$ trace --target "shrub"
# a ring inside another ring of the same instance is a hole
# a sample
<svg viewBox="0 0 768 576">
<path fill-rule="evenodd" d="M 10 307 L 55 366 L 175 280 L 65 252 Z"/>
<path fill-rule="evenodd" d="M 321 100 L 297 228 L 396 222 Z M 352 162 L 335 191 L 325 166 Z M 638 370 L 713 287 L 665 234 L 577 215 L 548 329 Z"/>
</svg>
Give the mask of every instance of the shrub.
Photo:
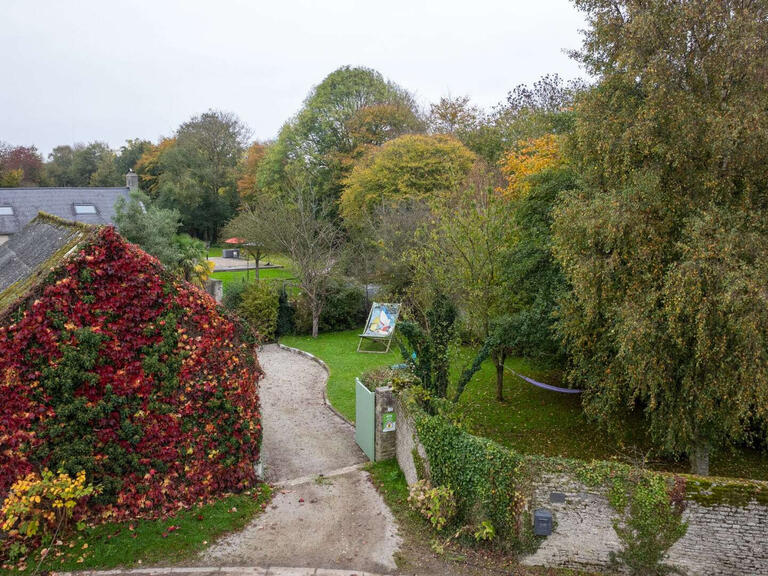
<svg viewBox="0 0 768 576">
<path fill-rule="evenodd" d="M 214 301 L 202 291 L 167 272 L 157 260 L 122 240 L 112 228 L 100 228 L 0 317 L 0 464 L 0 498 L 4 497 L 15 482 L 32 471 L 47 468 L 73 476 L 85 470 L 87 481 L 102 488 L 88 502 L 89 513 L 112 519 L 158 516 L 225 492 L 245 489 L 256 481 L 253 462 L 258 459 L 261 435 L 257 388 L 260 373 L 252 346 L 244 344 L 233 320 L 221 315 Z"/>
<path fill-rule="evenodd" d="M 239 308 L 242 301 L 243 295 L 248 285 L 245 281 L 232 281 L 224 284 L 222 302 L 223 307 L 232 313 L 239 313 Z"/>
<path fill-rule="evenodd" d="M 411 486 L 407 500 L 411 508 L 417 511 L 425 518 L 430 521 L 433 527 L 439 531 L 454 519 L 456 512 L 456 500 L 453 490 L 445 486 L 432 487 L 428 480 L 420 480 Z"/>
<path fill-rule="evenodd" d="M 332 278 L 329 283 L 328 292 L 320 319 L 320 330 L 325 332 L 353 329 L 362 325 L 365 321 L 367 313 L 365 289 L 359 282 L 346 278 Z"/>
<path fill-rule="evenodd" d="M 343 278 L 332 278 L 329 282 L 324 306 L 319 319 L 319 331 L 324 332 L 347 330 L 358 328 L 365 322 L 367 316 L 365 288 L 359 283 L 351 279 Z M 295 304 L 296 309 L 295 324 L 296 333 L 303 334 L 311 332 L 311 312 L 308 301 L 303 297 L 299 297 Z"/>
<path fill-rule="evenodd" d="M 276 332 L 277 337 L 288 334 L 293 334 L 295 331 L 295 306 L 288 297 L 284 284 L 278 292 L 278 312 Z"/>
<path fill-rule="evenodd" d="M 76 506 L 82 503 L 97 490 L 93 485 L 85 483 L 86 475 L 83 469 L 74 479 L 65 473 L 55 474 L 46 469 L 40 475 L 33 473 L 14 483 L 2 507 L 2 530 L 12 536 L 18 536 L 22 538 L 34 538 L 56 532 L 63 533 L 69 520 L 73 517 Z"/>
<path fill-rule="evenodd" d="M 258 334 L 261 341 L 274 341 L 277 325 L 279 300 L 278 294 L 270 284 L 262 280 L 248 284 L 243 294 L 239 309 L 241 314 Z"/>
</svg>

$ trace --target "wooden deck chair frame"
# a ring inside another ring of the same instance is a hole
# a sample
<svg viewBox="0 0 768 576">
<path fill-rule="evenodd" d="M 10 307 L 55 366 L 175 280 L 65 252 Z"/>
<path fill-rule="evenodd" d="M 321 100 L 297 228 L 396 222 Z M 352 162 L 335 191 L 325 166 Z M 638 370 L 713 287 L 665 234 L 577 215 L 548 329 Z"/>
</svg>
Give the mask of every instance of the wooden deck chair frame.
<svg viewBox="0 0 768 576">
<path fill-rule="evenodd" d="M 385 354 L 389 352 L 394 334 L 399 314 L 400 307 L 400 303 L 381 303 L 373 302 L 365 325 L 364 333 L 359 335 L 360 337 L 357 348 L 357 352 L 364 353 Z M 374 311 L 382 308 L 384 307 L 393 312 L 393 324 L 391 332 L 386 336 L 377 336 L 369 332 L 369 328 L 373 319 Z M 364 340 L 368 340 L 386 345 L 384 350 L 364 350 L 360 348 Z"/>
</svg>

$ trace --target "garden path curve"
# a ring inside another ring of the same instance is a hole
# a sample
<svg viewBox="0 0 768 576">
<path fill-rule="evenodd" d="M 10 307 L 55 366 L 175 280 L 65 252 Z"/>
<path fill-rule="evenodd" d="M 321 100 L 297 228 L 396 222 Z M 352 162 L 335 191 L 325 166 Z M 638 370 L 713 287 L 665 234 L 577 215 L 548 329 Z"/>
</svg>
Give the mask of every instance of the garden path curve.
<svg viewBox="0 0 768 576">
<path fill-rule="evenodd" d="M 325 405 L 323 394 L 327 377 L 326 371 L 312 359 L 273 345 L 264 347 L 258 358 L 266 374 L 260 385 L 264 438 L 262 453 L 266 479 L 277 487 L 270 507 L 243 530 L 224 538 L 206 551 L 203 556 L 207 565 L 230 566 L 287 566 L 386 572 L 395 570 L 394 555 L 400 543 L 394 518 L 371 482 L 368 473 L 359 468 L 366 458 L 354 441 L 354 429 Z"/>
</svg>

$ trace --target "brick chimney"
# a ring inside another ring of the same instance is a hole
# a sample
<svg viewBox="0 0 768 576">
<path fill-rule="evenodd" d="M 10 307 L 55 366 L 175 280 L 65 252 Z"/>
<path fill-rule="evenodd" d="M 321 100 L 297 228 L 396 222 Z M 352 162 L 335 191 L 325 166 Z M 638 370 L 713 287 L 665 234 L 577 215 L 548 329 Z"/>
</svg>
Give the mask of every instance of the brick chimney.
<svg viewBox="0 0 768 576">
<path fill-rule="evenodd" d="M 131 168 L 126 175 L 126 185 L 132 192 L 139 190 L 139 183 L 138 176 Z"/>
</svg>

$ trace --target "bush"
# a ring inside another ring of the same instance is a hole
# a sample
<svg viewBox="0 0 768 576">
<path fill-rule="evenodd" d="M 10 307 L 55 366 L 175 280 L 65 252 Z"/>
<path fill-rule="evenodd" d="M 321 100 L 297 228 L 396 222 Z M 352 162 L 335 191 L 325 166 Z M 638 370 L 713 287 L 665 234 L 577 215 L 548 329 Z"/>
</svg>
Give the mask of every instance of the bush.
<svg viewBox="0 0 768 576">
<path fill-rule="evenodd" d="M 243 298 L 243 294 L 248 285 L 245 281 L 232 281 L 224 284 L 223 292 L 222 305 L 229 311 L 235 313 L 239 313 L 239 308 Z"/>
<path fill-rule="evenodd" d="M 420 480 L 411 486 L 408 498 L 408 502 L 411 508 L 418 512 L 429 521 L 436 530 L 441 530 L 452 521 L 456 514 L 456 502 L 453 490 L 445 486 L 432 487 L 428 480 Z"/>
<path fill-rule="evenodd" d="M 285 286 L 282 286 L 278 293 L 278 314 L 276 332 L 276 337 L 295 333 L 295 307 L 288 297 Z"/>
<path fill-rule="evenodd" d="M 242 295 L 242 300 L 239 308 L 241 314 L 258 334 L 260 341 L 271 341 L 275 338 L 278 316 L 279 299 L 277 293 L 269 283 L 264 281 L 257 281 L 247 285 Z"/>
<path fill-rule="evenodd" d="M 358 328 L 365 322 L 367 315 L 367 301 L 364 287 L 357 281 L 346 278 L 332 278 L 329 282 L 325 303 L 319 319 L 319 332 L 326 332 L 340 331 Z M 299 297 L 296 302 L 295 329 L 298 334 L 310 333 L 312 324 L 309 304 L 304 297 Z"/>
<path fill-rule="evenodd" d="M 111 227 L 96 231 L 0 317 L 0 500 L 20 478 L 45 467 L 74 476 L 84 470 L 87 481 L 102 488 L 87 503 L 92 517 L 116 520 L 140 517 L 156 517 L 215 496 L 253 486 L 256 480 L 253 463 L 259 456 L 261 430 L 257 390 L 260 374 L 252 346 L 243 343 L 240 331 L 202 291 L 167 272 L 157 260 L 122 240 Z"/>
<path fill-rule="evenodd" d="M 73 517 L 75 508 L 97 490 L 93 485 L 86 485 L 85 481 L 86 475 L 83 469 L 74 479 L 65 473 L 55 474 L 46 469 L 40 475 L 33 473 L 15 482 L 2 507 L 2 530 L 13 537 L 26 538 L 35 538 L 55 532 L 62 534 L 66 531 L 68 521 Z"/>
</svg>

